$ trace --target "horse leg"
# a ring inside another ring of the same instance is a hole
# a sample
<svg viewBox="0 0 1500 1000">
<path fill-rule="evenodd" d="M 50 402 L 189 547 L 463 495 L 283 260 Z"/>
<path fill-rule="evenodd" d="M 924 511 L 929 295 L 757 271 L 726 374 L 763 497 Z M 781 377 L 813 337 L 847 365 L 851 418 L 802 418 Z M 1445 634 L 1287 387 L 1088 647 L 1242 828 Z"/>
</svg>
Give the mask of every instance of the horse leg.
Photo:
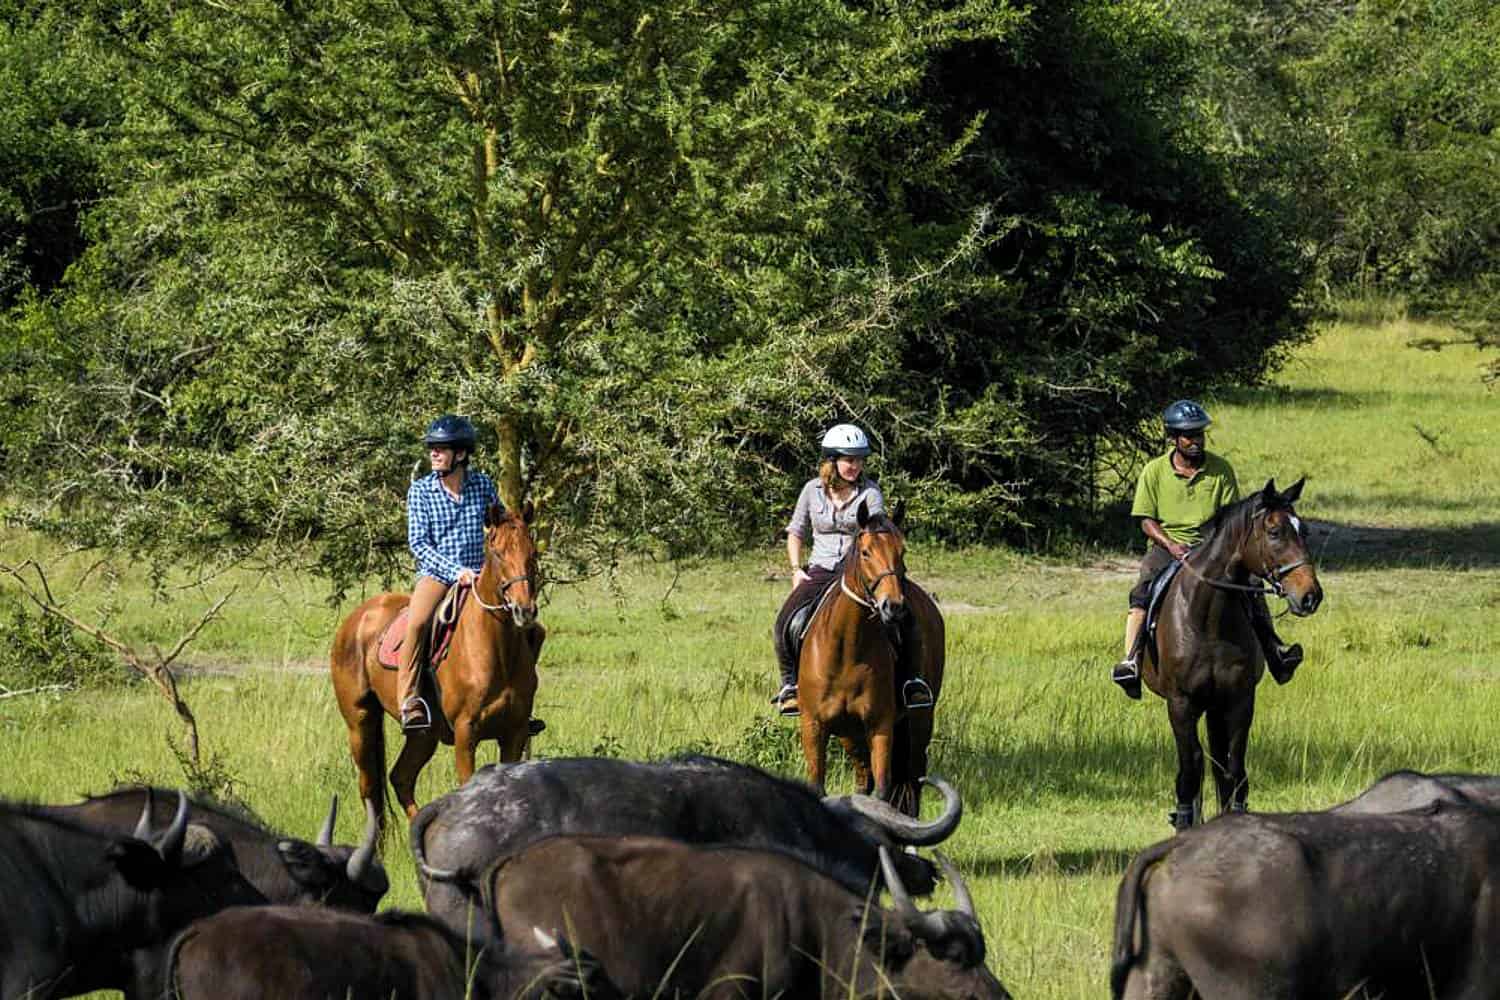
<svg viewBox="0 0 1500 1000">
<path fill-rule="evenodd" d="M 883 801 L 890 802 L 893 794 L 892 779 L 893 727 L 889 724 L 869 732 L 868 737 L 869 752 L 874 781 L 874 795 Z"/>
<path fill-rule="evenodd" d="M 529 745 L 529 735 L 527 730 L 524 726 L 507 732 L 498 738 L 500 762 L 505 763 L 513 763 L 521 760 Z"/>
<path fill-rule="evenodd" d="M 460 784 L 466 783 L 476 770 L 476 753 L 479 736 L 472 719 L 464 719 L 455 723 L 453 729 L 456 772 Z"/>
<path fill-rule="evenodd" d="M 384 784 L 385 778 L 384 713 L 373 692 L 369 692 L 345 714 L 351 755 L 357 770 L 360 797 L 374 806 L 382 828 L 385 821 L 385 801 Z"/>
<path fill-rule="evenodd" d="M 869 749 L 867 745 L 848 736 L 839 737 L 846 754 L 853 764 L 856 790 L 863 794 L 871 794 L 873 783 L 870 767 Z"/>
<path fill-rule="evenodd" d="M 409 821 L 418 810 L 415 798 L 415 787 L 419 773 L 432 757 L 437 747 L 438 739 L 431 729 L 415 731 L 406 735 L 403 747 L 390 773 L 390 780 L 398 801 Z"/>
<path fill-rule="evenodd" d="M 533 664 L 539 661 L 540 653 L 547 634 L 546 628 L 541 623 L 537 623 L 523 631 L 524 641 L 531 650 L 533 657 Z"/>
<path fill-rule="evenodd" d="M 1168 711 L 1178 755 L 1178 770 L 1175 787 L 1177 804 L 1172 819 L 1173 826 L 1180 830 L 1191 826 L 1197 818 L 1198 802 L 1201 796 L 1203 773 L 1202 747 L 1198 735 L 1198 721 L 1201 713 L 1194 709 L 1186 698 L 1178 696 L 1168 700 Z"/>
<path fill-rule="evenodd" d="M 808 780 L 819 792 L 823 792 L 825 785 L 827 741 L 829 735 L 825 726 L 808 712 L 804 712 L 801 716 L 800 732 L 803 752 L 808 771 Z"/>
<path fill-rule="evenodd" d="M 1215 784 L 1220 814 L 1229 810 L 1234 790 L 1234 780 L 1231 771 L 1229 732 L 1225 712 L 1216 706 L 1206 713 L 1206 722 L 1209 751 L 1209 763 Z"/>
<path fill-rule="evenodd" d="M 1248 781 L 1246 759 L 1249 735 L 1254 713 L 1254 696 L 1253 689 L 1251 693 L 1229 709 L 1225 714 L 1225 725 L 1227 732 L 1227 767 L 1231 785 L 1230 808 L 1239 811 L 1245 810 L 1248 797 Z"/>
</svg>

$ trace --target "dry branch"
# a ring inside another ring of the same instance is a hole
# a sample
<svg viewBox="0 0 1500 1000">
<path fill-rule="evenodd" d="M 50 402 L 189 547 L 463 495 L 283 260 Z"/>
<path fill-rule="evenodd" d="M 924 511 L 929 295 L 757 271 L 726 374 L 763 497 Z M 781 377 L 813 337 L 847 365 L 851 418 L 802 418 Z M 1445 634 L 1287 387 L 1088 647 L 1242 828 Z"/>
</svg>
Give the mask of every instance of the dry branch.
<svg viewBox="0 0 1500 1000">
<path fill-rule="evenodd" d="M 234 587 L 222 596 L 177 642 L 167 655 L 152 645 L 153 659 L 146 658 L 132 647 L 95 626 L 83 622 L 57 603 L 42 566 L 29 558 L 18 566 L 0 565 L 0 569 L 15 579 L 28 599 L 45 613 L 56 617 L 115 650 L 129 667 L 151 682 L 169 703 L 184 724 L 188 754 L 194 766 L 200 762 L 198 732 L 195 716 L 181 696 L 170 665 L 209 622 L 213 621 L 234 592 Z M 21 573 L 29 567 L 34 571 L 40 586 L 40 592 Z"/>
</svg>

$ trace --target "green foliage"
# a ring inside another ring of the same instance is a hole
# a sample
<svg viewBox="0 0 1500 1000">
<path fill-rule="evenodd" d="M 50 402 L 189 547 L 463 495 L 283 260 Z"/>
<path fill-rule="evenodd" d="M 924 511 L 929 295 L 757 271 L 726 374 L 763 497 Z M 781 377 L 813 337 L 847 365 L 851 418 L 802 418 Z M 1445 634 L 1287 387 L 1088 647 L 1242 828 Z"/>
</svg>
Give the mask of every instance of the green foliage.
<svg viewBox="0 0 1500 1000">
<path fill-rule="evenodd" d="M 5 639 L 0 645 L 0 687 L 12 691 L 63 685 L 73 688 L 110 688 L 126 683 L 128 674 L 104 646 L 79 632 L 60 618 L 30 609 L 14 596 L 0 593 L 0 635 Z"/>
<path fill-rule="evenodd" d="M 572 5 L 317 2 L 291 5 L 152 2 L 86 5 L 75 21 L 122 111 L 99 160 L 108 196 L 88 218 L 93 243 L 58 295 L 30 299 L 0 323 L 0 392 L 16 402 L 16 421 L 0 432 L 28 524 L 76 541 L 173 559 L 241 555 L 266 542 L 299 551 L 307 539 L 336 591 L 373 573 L 394 581 L 405 566 L 402 503 L 420 429 L 436 411 L 468 412 L 481 427 L 480 465 L 497 473 L 505 501 L 536 500 L 554 553 L 595 562 L 629 546 L 666 555 L 726 551 L 769 533 L 789 505 L 821 427 L 852 418 L 873 431 L 886 492 L 911 498 L 914 525 L 949 541 L 990 540 L 1101 505 L 1093 490 L 1104 455 L 1129 455 L 1164 398 L 1258 380 L 1298 337 L 1301 263 L 1257 189 L 1223 166 L 1186 104 L 1193 71 L 1190 43 L 1154 4 L 1073 0 L 1023 9 L 989 2 L 848 6 L 836 1 Z"/>
</svg>

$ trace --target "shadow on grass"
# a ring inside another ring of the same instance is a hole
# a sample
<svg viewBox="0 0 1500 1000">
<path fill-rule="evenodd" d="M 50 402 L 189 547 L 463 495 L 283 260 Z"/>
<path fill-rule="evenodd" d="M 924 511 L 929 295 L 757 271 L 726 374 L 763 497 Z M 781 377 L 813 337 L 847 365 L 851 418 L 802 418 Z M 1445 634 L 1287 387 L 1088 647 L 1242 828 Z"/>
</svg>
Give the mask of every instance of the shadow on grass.
<svg viewBox="0 0 1500 1000">
<path fill-rule="evenodd" d="M 966 805 L 983 812 L 988 806 L 1003 807 L 1045 799 L 1068 809 L 1081 808 L 1128 817 L 1160 812 L 1164 830 L 1166 810 L 1175 802 L 1176 755 L 1164 710 L 1159 703 L 1149 707 L 1159 713 L 1160 731 L 1154 736 L 1094 733 L 1086 743 L 1051 745 L 1032 743 L 1000 748 L 948 744 L 931 768 L 956 786 Z M 1410 741 L 1397 738 L 1384 742 L 1369 732 L 1330 737 L 1310 750 L 1300 742 L 1262 738 L 1252 729 L 1248 755 L 1249 803 L 1255 809 L 1258 790 L 1299 787 L 1310 759 L 1323 762 L 1329 775 L 1348 772 L 1360 787 L 1389 771 L 1414 765 Z M 1210 818 L 1218 813 L 1215 785 L 1206 767 L 1203 788 L 1204 810 Z M 1342 795 L 1330 800 L 1306 803 L 1309 809 L 1328 808 L 1345 799 Z"/>
<path fill-rule="evenodd" d="M 1093 875 L 1119 875 L 1139 852 L 1135 850 L 1101 848 L 1092 850 L 1052 851 L 1040 851 L 1023 854 L 982 854 L 966 859 L 962 867 L 965 875 L 974 877 L 1001 876 L 1009 878 L 1021 878 L 1038 875 L 1088 876 Z"/>
<path fill-rule="evenodd" d="M 1373 526 L 1323 521 L 1309 521 L 1311 547 L 1320 568 L 1341 570 L 1458 568 L 1479 569 L 1500 568 L 1500 521 L 1482 521 L 1445 528 L 1406 528 Z M 1461 511 L 1469 506 L 1453 501 L 1427 502 L 1433 509 Z"/>
</svg>

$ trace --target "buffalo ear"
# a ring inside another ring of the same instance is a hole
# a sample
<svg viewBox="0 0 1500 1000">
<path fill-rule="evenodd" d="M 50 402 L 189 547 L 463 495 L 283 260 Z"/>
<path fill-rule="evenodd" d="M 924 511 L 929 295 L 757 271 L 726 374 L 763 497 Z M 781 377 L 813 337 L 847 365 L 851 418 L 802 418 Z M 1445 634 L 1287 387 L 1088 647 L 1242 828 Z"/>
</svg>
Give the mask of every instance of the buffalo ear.
<svg viewBox="0 0 1500 1000">
<path fill-rule="evenodd" d="M 1282 494 L 1280 498 L 1282 505 L 1289 507 L 1293 505 L 1299 498 L 1305 483 L 1305 476 L 1298 480 Z"/>
<path fill-rule="evenodd" d="M 906 511 L 906 502 L 904 498 L 897 502 L 891 520 L 897 528 L 902 528 Z"/>
<path fill-rule="evenodd" d="M 864 529 L 869 522 L 870 518 L 868 507 L 868 498 L 864 498 L 861 502 L 856 512 L 856 516 L 857 524 L 860 529 Z"/>
<path fill-rule="evenodd" d="M 304 841 L 288 839 L 277 842 L 276 849 L 291 878 L 302 888 L 321 891 L 330 887 L 334 883 L 333 862 L 319 848 Z"/>
</svg>

